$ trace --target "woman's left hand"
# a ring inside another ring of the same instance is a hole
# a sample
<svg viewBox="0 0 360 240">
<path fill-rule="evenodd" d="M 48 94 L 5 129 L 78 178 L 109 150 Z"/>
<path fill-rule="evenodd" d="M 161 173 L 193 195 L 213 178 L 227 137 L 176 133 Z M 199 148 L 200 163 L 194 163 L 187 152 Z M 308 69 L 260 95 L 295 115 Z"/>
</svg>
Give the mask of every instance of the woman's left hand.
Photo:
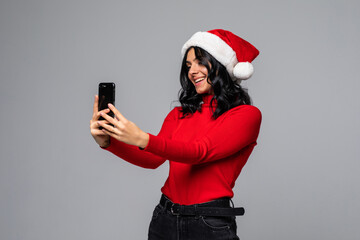
<svg viewBox="0 0 360 240">
<path fill-rule="evenodd" d="M 128 144 L 137 146 L 142 148 L 146 147 L 149 140 L 149 135 L 143 131 L 132 122 L 126 119 L 112 104 L 108 104 L 109 109 L 114 113 L 115 117 L 114 119 L 105 113 L 103 113 L 100 115 L 110 123 L 114 125 L 114 127 L 106 123 L 98 122 L 99 126 L 103 127 L 102 131 L 112 137 L 118 140 Z"/>
</svg>

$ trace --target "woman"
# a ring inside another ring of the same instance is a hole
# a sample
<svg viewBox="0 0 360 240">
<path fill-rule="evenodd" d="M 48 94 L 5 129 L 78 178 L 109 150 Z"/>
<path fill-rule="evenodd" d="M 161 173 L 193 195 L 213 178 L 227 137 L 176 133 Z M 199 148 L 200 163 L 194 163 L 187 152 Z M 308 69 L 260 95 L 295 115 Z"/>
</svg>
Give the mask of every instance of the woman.
<svg viewBox="0 0 360 240">
<path fill-rule="evenodd" d="M 182 87 L 179 93 L 180 107 L 175 107 L 167 116 L 157 137 L 141 130 L 132 122 L 128 120 L 111 104 L 108 109 L 98 112 L 98 96 L 95 97 L 93 118 L 90 122 L 91 133 L 98 145 L 127 161 L 141 167 L 155 169 L 169 159 L 170 168 L 169 176 L 161 190 L 162 194 L 159 204 L 155 207 L 149 229 L 149 239 L 238 239 L 235 216 L 244 214 L 243 208 L 234 208 L 231 199 L 234 195 L 232 190 L 236 180 L 257 142 L 261 121 L 261 113 L 258 108 L 252 106 L 250 97 L 239 85 L 240 81 L 250 77 L 253 72 L 252 62 L 260 52 L 246 41 L 226 30 L 216 29 L 205 32 L 197 32 L 185 43 L 182 49 L 183 58 L 180 79 Z M 112 118 L 106 114 L 112 109 L 116 117 Z M 98 121 L 99 116 L 103 116 L 106 120 Z M 98 130 L 101 125 L 104 129 Z"/>
</svg>

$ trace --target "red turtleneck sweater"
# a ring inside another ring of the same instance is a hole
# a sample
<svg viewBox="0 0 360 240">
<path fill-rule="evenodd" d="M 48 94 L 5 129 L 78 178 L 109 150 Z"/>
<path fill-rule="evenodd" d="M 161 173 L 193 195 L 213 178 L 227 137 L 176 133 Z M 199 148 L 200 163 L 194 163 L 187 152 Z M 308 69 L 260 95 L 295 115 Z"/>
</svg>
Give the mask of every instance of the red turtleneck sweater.
<svg viewBox="0 0 360 240">
<path fill-rule="evenodd" d="M 248 105 L 237 106 L 224 113 L 215 120 L 211 119 L 212 114 L 210 102 L 213 95 L 203 95 L 202 112 L 197 111 L 193 114 L 183 119 L 178 119 L 183 114 L 179 111 L 182 107 L 176 107 L 167 115 L 158 136 L 150 134 L 148 145 L 142 150 L 135 146 L 121 142 L 111 137 L 110 144 L 106 149 L 121 158 L 135 165 L 146 168 L 156 168 L 169 159 L 170 168 L 169 175 L 161 191 L 175 203 L 187 205 L 210 201 L 222 197 L 233 197 L 233 188 L 236 180 L 255 146 L 259 132 L 262 118 L 260 110 L 254 106 Z M 213 108 L 215 111 L 216 100 Z"/>
</svg>

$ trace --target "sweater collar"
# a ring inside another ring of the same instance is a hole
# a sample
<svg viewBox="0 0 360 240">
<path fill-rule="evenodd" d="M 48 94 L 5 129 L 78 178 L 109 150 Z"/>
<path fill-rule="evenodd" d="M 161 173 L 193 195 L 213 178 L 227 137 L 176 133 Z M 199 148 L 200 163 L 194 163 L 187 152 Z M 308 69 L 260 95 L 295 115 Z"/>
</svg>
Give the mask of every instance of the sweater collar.
<svg viewBox="0 0 360 240">
<path fill-rule="evenodd" d="M 214 96 L 214 94 L 203 94 L 202 97 L 202 103 L 203 101 L 202 105 L 205 106 L 210 106 L 210 102 L 211 100 Z M 216 106 L 217 102 L 216 98 L 215 100 L 214 98 L 213 105 L 214 106 Z"/>
</svg>

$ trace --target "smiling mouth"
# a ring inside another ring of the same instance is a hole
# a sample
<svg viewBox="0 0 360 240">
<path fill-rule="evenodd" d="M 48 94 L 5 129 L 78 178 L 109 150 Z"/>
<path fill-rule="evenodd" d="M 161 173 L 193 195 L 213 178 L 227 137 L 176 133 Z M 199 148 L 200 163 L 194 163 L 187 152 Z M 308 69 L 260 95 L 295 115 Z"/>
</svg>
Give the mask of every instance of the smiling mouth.
<svg viewBox="0 0 360 240">
<path fill-rule="evenodd" d="M 205 78 L 205 77 L 201 78 L 200 78 L 195 81 L 195 85 L 199 85 Z"/>
</svg>

